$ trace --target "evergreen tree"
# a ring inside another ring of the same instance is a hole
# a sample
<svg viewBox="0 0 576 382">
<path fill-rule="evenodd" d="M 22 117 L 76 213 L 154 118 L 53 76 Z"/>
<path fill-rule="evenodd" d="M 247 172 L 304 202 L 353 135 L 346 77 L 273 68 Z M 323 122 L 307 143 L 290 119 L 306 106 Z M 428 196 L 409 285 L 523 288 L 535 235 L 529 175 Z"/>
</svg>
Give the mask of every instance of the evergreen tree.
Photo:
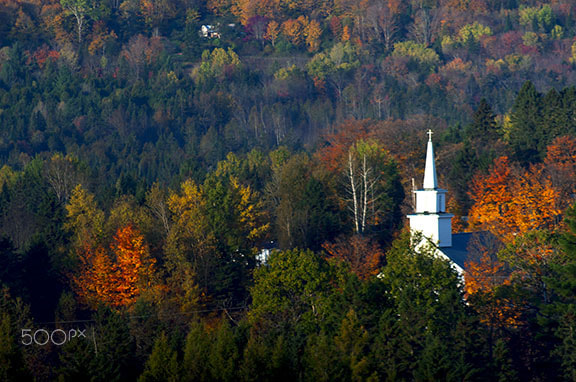
<svg viewBox="0 0 576 382">
<path fill-rule="evenodd" d="M 22 355 L 18 347 L 14 333 L 17 333 L 14 329 L 15 326 L 8 312 L 2 311 L 0 314 L 0 380 L 5 381 L 25 381 L 32 380 L 25 367 Z"/>
<path fill-rule="evenodd" d="M 539 148 L 543 139 L 541 110 L 540 95 L 532 82 L 528 81 L 522 86 L 511 110 L 510 119 L 509 142 L 513 150 L 516 158 L 523 163 L 532 163 L 540 160 Z"/>
<path fill-rule="evenodd" d="M 336 350 L 332 339 L 325 333 L 309 335 L 303 359 L 304 375 L 306 380 L 326 382 L 344 378 L 343 371 L 343 366 L 337 357 Z"/>
<path fill-rule="evenodd" d="M 469 209 L 472 203 L 468 194 L 470 183 L 478 167 L 478 154 L 472 149 L 470 141 L 466 140 L 462 148 L 456 154 L 452 163 L 449 174 L 449 182 L 452 186 L 452 189 L 454 193 L 453 197 L 457 200 L 458 205 L 465 211 Z"/>
<path fill-rule="evenodd" d="M 544 307 L 545 314 L 549 316 L 551 322 L 546 322 L 547 326 L 551 326 L 555 332 L 558 341 L 555 349 L 553 355 L 559 356 L 562 368 L 562 374 L 566 380 L 574 380 L 576 373 L 576 358 L 574 357 L 576 346 L 576 245 L 576 203 L 565 212 L 565 223 L 567 227 L 567 231 L 560 237 L 560 244 L 563 253 L 564 261 L 551 265 L 556 274 L 545 280 L 549 283 L 551 290 L 558 296 L 557 300 L 550 306 Z"/>
<path fill-rule="evenodd" d="M 176 382 L 180 380 L 178 364 L 177 353 L 169 344 L 166 334 L 163 331 L 162 333 L 155 343 L 151 354 L 145 365 L 145 370 L 138 380 L 140 382 Z"/>
<path fill-rule="evenodd" d="M 376 374 L 371 373 L 371 366 L 367 355 L 369 336 L 368 332 L 360 325 L 358 317 L 354 310 L 350 310 L 342 321 L 338 335 L 334 339 L 335 348 L 338 352 L 341 363 L 343 367 L 343 373 L 340 377 L 344 380 L 359 381 L 371 380 L 375 381 L 378 379 Z"/>
<path fill-rule="evenodd" d="M 569 134 L 575 135 L 576 131 L 576 87 L 571 86 L 566 88 L 561 91 L 562 105 L 562 112 L 561 114 L 562 120 L 560 123 L 561 130 L 560 135 Z"/>
<path fill-rule="evenodd" d="M 211 339 L 205 330 L 201 322 L 194 321 L 191 325 L 190 329 L 186 338 L 182 366 L 182 381 L 205 381 L 209 380 L 209 367 L 208 363 L 212 346 Z"/>
<path fill-rule="evenodd" d="M 556 137 L 563 135 L 562 132 L 566 130 L 567 126 L 563 126 L 566 121 L 564 116 L 565 112 L 562 103 L 562 97 L 555 89 L 551 89 L 542 99 L 542 139 L 539 143 L 538 149 L 542 158 L 546 155 L 546 146 Z"/>
<path fill-rule="evenodd" d="M 478 140 L 484 144 L 495 141 L 498 137 L 498 127 L 495 119 L 496 117 L 490 105 L 485 98 L 482 98 L 472 117 L 472 122 L 468 127 L 466 132 L 469 139 Z"/>
<path fill-rule="evenodd" d="M 445 342 L 438 337 L 428 332 L 424 341 L 423 347 L 415 366 L 413 372 L 415 380 L 428 381 L 462 381 L 462 375 L 457 375 L 454 363 L 454 359 L 450 358 L 450 353 Z"/>
<path fill-rule="evenodd" d="M 135 361 L 134 356 L 135 348 L 128 325 L 122 316 L 105 308 L 102 308 L 93 315 L 94 324 L 84 328 L 86 337 L 78 337 L 68 342 L 62 346 L 59 356 L 60 361 L 59 374 L 58 378 L 65 381 L 72 381 L 89 379 L 107 381 L 135 380 L 140 371 L 139 366 Z"/>
<path fill-rule="evenodd" d="M 240 370 L 242 376 L 242 380 L 247 381 L 272 381 L 274 380 L 271 374 L 270 366 L 271 361 L 270 356 L 270 350 L 261 339 L 253 335 L 249 339 L 244 350 L 242 364 Z"/>
<path fill-rule="evenodd" d="M 238 369 L 240 356 L 234 333 L 228 322 L 228 318 L 222 318 L 219 326 L 214 334 L 213 343 L 208 362 L 210 370 L 211 379 L 225 382 L 228 381 L 235 381 Z"/>
<path fill-rule="evenodd" d="M 510 353 L 507 344 L 504 340 L 500 339 L 495 342 L 493 353 L 493 360 L 490 366 L 490 370 L 492 375 L 495 380 L 502 381 L 519 381 L 518 373 L 513 364 Z"/>
<path fill-rule="evenodd" d="M 383 269 L 380 277 L 393 300 L 395 314 L 396 328 L 390 323 L 386 323 L 386 327 L 397 329 L 398 349 L 399 379 L 442 379 L 461 380 L 471 372 L 472 366 L 462 364 L 459 353 L 455 349 L 458 342 L 455 330 L 467 317 L 458 276 L 446 261 L 434 256 L 434 247 L 428 246 L 415 247 L 421 241 L 417 238 L 411 239 L 409 235 L 404 235 L 396 241 L 387 256 L 387 264 Z"/>
</svg>

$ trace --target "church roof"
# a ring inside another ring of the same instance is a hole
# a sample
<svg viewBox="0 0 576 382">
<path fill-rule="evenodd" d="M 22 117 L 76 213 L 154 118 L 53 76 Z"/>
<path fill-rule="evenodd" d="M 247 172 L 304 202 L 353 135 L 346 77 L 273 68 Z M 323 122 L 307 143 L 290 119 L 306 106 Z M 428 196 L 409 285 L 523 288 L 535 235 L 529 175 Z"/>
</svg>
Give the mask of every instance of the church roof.
<svg viewBox="0 0 576 382">
<path fill-rule="evenodd" d="M 494 240 L 494 235 L 487 231 L 477 231 L 479 232 L 461 233 L 452 234 L 452 246 L 439 248 L 440 251 L 445 255 L 454 263 L 463 269 L 466 262 L 470 259 L 470 255 L 475 252 L 471 250 L 471 243 L 486 243 Z"/>
<path fill-rule="evenodd" d="M 439 248 L 453 263 L 457 264 L 460 268 L 464 269 L 464 265 L 468 258 L 468 245 L 474 233 L 459 233 L 455 234 L 452 234 L 452 246 Z"/>
</svg>

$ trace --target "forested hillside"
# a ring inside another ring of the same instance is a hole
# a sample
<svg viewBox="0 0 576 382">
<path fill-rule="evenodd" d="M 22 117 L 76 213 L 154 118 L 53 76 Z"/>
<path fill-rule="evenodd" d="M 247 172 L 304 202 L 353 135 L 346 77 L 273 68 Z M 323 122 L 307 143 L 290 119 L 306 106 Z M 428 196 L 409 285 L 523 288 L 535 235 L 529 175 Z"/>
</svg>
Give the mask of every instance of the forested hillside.
<svg viewBox="0 0 576 382">
<path fill-rule="evenodd" d="M 206 0 L 0 0 L 0 380 L 315 380 L 475 380 L 536 381 L 576 379 L 576 177 L 576 3 L 570 0 Z M 454 213 L 453 232 L 489 231 L 491 240 L 472 243 L 464 284 L 448 263 L 434 256 L 434 248 L 415 247 L 410 240 L 405 215 L 413 210 L 412 188 L 422 186 L 427 130 L 432 128 L 440 186 L 448 190 L 448 211 Z M 268 261 L 262 263 L 262 250 L 272 250 Z"/>
</svg>

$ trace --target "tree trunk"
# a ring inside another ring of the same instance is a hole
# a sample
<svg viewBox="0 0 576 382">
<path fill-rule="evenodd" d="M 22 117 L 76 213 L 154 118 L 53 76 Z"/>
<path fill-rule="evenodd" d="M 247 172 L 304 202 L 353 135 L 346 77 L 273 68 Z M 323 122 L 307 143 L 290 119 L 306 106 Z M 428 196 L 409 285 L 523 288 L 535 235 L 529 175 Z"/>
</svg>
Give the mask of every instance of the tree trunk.
<svg viewBox="0 0 576 382">
<path fill-rule="evenodd" d="M 348 159 L 349 169 L 349 175 L 353 205 L 354 220 L 355 228 L 355 232 L 358 233 L 360 232 L 359 228 L 358 207 L 357 193 L 355 181 L 354 177 L 353 160 L 352 153 L 350 150 Z"/>
</svg>

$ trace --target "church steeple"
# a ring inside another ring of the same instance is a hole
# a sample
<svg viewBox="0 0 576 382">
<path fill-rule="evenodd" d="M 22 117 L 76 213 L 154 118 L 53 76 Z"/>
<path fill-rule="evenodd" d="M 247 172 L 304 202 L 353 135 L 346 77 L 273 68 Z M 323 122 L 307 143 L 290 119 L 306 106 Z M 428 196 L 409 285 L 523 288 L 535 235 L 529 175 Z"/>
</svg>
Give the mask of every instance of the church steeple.
<svg viewBox="0 0 576 382">
<path fill-rule="evenodd" d="M 437 189 L 438 186 L 437 183 L 436 171 L 434 155 L 432 140 L 432 131 L 429 129 L 427 133 L 429 138 L 428 140 L 427 149 L 426 159 L 425 172 L 423 184 L 423 189 Z"/>
<path fill-rule="evenodd" d="M 410 228 L 414 231 L 420 231 L 427 238 L 438 244 L 439 247 L 450 247 L 452 244 L 451 219 L 453 215 L 446 212 L 446 190 L 438 188 L 434 154 L 432 142 L 432 130 L 427 131 L 428 136 L 426 160 L 424 180 L 422 189 L 415 191 L 416 206 L 415 207 L 415 213 L 408 216 L 410 220 Z"/>
</svg>

